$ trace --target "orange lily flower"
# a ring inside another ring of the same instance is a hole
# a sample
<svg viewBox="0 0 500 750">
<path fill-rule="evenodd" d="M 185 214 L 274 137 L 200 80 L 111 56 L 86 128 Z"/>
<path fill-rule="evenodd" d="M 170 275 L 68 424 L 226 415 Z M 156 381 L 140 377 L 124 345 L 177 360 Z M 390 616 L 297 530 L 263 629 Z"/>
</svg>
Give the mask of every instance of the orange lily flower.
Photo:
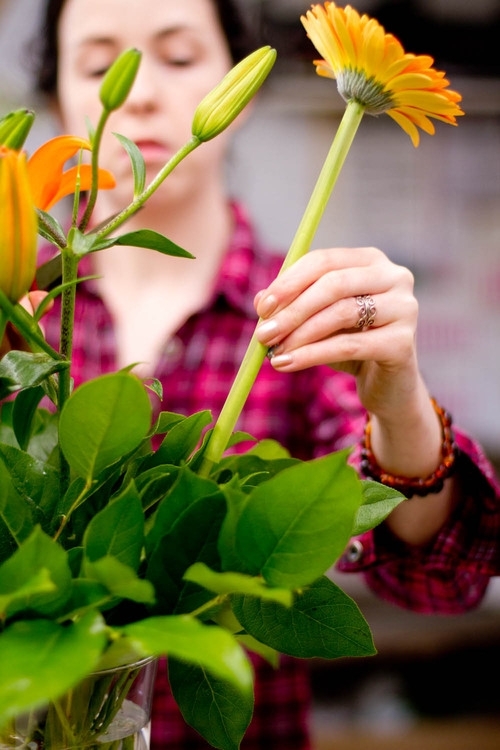
<svg viewBox="0 0 500 750">
<path fill-rule="evenodd" d="M 62 135 L 51 139 L 38 148 L 29 159 L 27 165 L 29 178 L 32 189 L 35 206 L 40 209 L 47 211 L 62 198 L 75 192 L 78 178 L 80 182 L 80 190 L 85 191 L 91 188 L 91 166 L 87 164 L 81 164 L 63 171 L 65 163 L 77 154 L 81 149 L 91 150 L 91 143 L 87 140 L 76 136 Z M 100 168 L 98 172 L 98 185 L 100 189 L 112 189 L 116 183 L 112 174 L 108 171 Z"/>
<path fill-rule="evenodd" d="M 0 288 L 11 302 L 17 302 L 29 289 L 34 277 L 36 265 L 38 223 L 29 180 L 25 153 L 0 146 Z"/>
<path fill-rule="evenodd" d="M 314 4 L 301 20 L 311 41 L 324 59 L 314 61 L 318 75 L 336 79 L 339 92 L 346 101 L 355 100 L 365 107 L 366 112 L 373 115 L 387 113 L 410 137 L 414 146 L 419 144 L 419 128 L 432 135 L 436 131 L 430 117 L 456 126 L 456 117 L 465 114 L 458 105 L 462 98 L 460 94 L 447 88 L 450 83 L 444 77 L 444 73 L 433 68 L 433 57 L 406 53 L 397 38 L 387 33 L 376 20 L 360 14 L 348 4 L 345 8 L 338 8 L 334 2 L 325 2 L 323 6 Z"/>
</svg>

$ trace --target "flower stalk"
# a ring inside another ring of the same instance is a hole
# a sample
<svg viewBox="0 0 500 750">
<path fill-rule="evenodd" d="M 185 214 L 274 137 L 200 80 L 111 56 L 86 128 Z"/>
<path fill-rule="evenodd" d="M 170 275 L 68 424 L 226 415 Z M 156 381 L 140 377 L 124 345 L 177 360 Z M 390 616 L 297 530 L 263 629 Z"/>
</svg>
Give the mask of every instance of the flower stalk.
<svg viewBox="0 0 500 750">
<path fill-rule="evenodd" d="M 328 202 L 363 116 L 365 108 L 361 103 L 352 100 L 347 103 L 346 108 L 296 233 L 281 268 L 281 273 L 308 252 Z M 200 472 L 203 476 L 208 476 L 213 465 L 219 462 L 228 444 L 229 440 L 263 362 L 267 354 L 267 348 L 258 341 L 255 330 L 232 386 L 207 444 Z"/>
</svg>

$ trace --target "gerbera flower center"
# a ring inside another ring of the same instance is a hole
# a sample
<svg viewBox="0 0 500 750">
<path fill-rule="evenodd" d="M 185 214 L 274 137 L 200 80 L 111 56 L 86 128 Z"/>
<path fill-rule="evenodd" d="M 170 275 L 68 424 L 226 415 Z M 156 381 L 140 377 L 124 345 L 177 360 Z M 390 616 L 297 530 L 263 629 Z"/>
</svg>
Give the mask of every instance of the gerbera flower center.
<svg viewBox="0 0 500 750">
<path fill-rule="evenodd" d="M 382 114 L 395 105 L 394 98 L 390 91 L 384 90 L 384 86 L 372 77 L 368 77 L 364 71 L 345 68 L 336 75 L 337 86 L 340 94 L 345 101 L 355 100 L 365 108 L 366 113 L 376 116 Z"/>
</svg>

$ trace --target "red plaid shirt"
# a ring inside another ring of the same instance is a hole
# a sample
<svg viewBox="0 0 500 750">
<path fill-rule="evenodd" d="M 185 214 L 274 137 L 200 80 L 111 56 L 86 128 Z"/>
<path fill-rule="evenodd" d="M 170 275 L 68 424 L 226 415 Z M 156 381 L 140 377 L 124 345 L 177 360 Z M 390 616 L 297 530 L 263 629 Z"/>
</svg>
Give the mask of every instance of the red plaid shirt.
<svg viewBox="0 0 500 750">
<path fill-rule="evenodd" d="M 241 207 L 234 206 L 235 228 L 230 248 L 224 260 L 209 305 L 188 320 L 165 346 L 154 376 L 163 384 L 165 410 L 188 414 L 207 408 L 217 417 L 255 327 L 254 295 L 276 277 L 283 259 L 262 250 Z M 462 518 L 450 525 L 450 537 L 442 536 L 427 556 L 412 552 L 380 532 L 367 534 L 362 539 L 364 552 L 355 563 L 348 555 L 339 564 L 344 569 L 367 570 L 368 581 L 384 598 L 425 611 L 458 611 L 471 605 L 481 597 L 489 575 L 499 570 L 498 553 L 494 559 L 491 547 L 499 538 L 500 508 L 490 468 L 476 445 L 459 436 L 460 444 L 466 455 L 462 461 L 474 485 Z M 292 374 L 278 373 L 265 361 L 237 426 L 257 438 L 271 437 L 282 443 L 298 458 L 307 459 L 358 443 L 366 417 L 357 397 L 354 378 L 324 366 Z M 306 750 L 310 747 L 308 733 L 309 686 L 307 661 L 284 658 L 278 671 L 255 658 L 256 681 L 254 718 L 242 744 L 242 750 L 261 750 L 273 747 L 289 750 Z M 77 384 L 116 368 L 116 348 L 112 319 L 91 280 L 78 285 L 72 374 Z M 162 661 L 157 681 L 152 724 L 152 749 L 198 750 L 209 746 L 183 722 L 169 691 L 165 665 Z M 59 331 L 57 306 L 44 318 L 48 340 L 57 345 Z M 81 276 L 92 273 L 89 256 L 80 265 Z M 463 571 L 460 584 L 457 580 L 457 570 Z"/>
</svg>

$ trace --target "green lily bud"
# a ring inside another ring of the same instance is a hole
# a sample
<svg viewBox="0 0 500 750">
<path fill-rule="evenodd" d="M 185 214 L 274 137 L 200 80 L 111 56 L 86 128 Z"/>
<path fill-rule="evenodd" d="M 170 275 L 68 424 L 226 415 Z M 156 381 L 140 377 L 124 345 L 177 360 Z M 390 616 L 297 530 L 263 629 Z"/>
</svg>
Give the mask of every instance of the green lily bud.
<svg viewBox="0 0 500 750">
<path fill-rule="evenodd" d="M 141 52 L 134 48 L 130 48 L 119 55 L 107 71 L 102 82 L 99 94 L 101 102 L 107 111 L 112 111 L 120 107 L 125 101 L 133 85 L 141 59 Z"/>
<path fill-rule="evenodd" d="M 204 98 L 195 111 L 192 127 L 192 134 L 201 141 L 207 141 L 213 138 L 227 128 L 244 108 L 259 89 L 273 67 L 277 55 L 276 50 L 267 45 L 250 54 L 229 71 L 220 83 Z"/>
<path fill-rule="evenodd" d="M 35 118 L 34 112 L 27 109 L 21 109 L 10 112 L 0 120 L 0 145 L 15 150 L 20 150 L 23 146 L 26 139 L 29 133 Z"/>
</svg>

